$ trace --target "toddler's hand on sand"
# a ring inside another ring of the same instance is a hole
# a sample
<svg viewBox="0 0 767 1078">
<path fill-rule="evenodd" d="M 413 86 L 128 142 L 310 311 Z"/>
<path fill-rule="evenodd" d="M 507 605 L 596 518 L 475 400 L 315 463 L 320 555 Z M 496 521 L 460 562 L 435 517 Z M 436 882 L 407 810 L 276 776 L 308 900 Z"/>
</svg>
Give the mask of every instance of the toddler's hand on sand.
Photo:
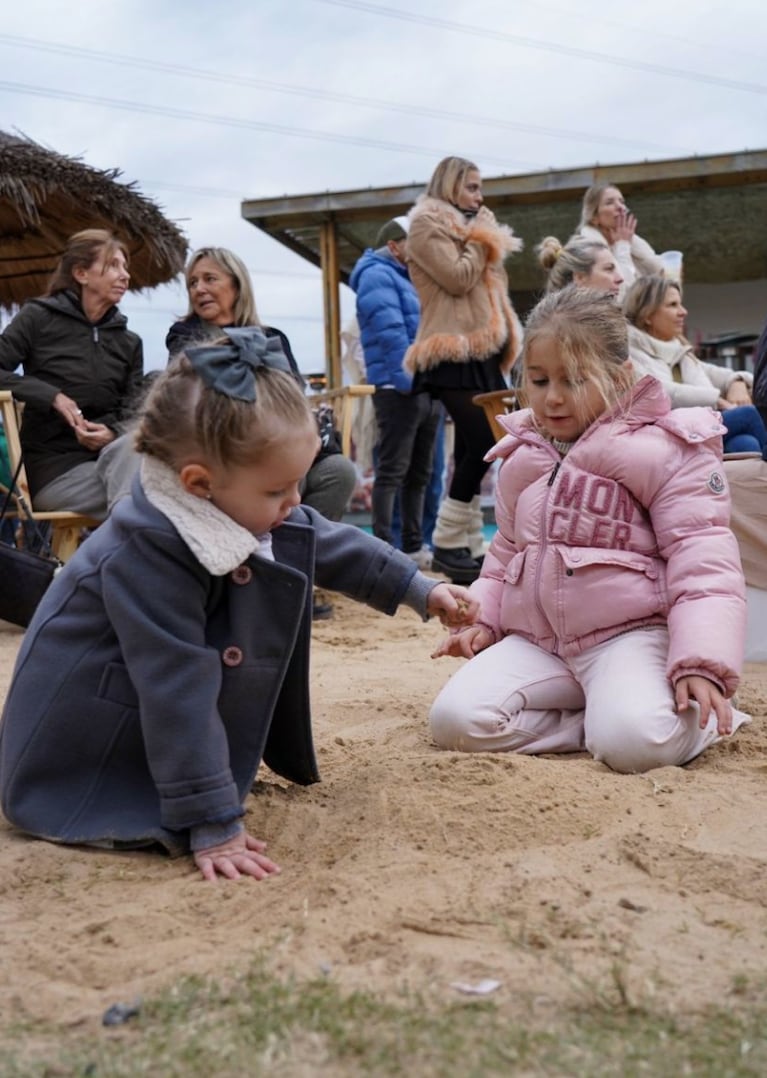
<svg viewBox="0 0 767 1078">
<path fill-rule="evenodd" d="M 219 845 L 194 851 L 194 860 L 206 880 L 215 881 L 219 874 L 229 879 L 237 879 L 241 876 L 250 876 L 258 880 L 281 872 L 280 867 L 262 854 L 266 847 L 266 843 L 251 836 L 244 831 L 226 842 Z"/>
<path fill-rule="evenodd" d="M 476 618 L 479 611 L 479 602 L 471 596 L 470 592 L 465 588 L 456 584 L 441 583 L 432 589 L 428 596 L 427 609 L 430 614 L 439 616 L 441 623 L 446 627 L 458 627 L 472 624 Z"/>
<path fill-rule="evenodd" d="M 717 730 L 720 735 L 728 735 L 732 733 L 732 707 L 715 684 L 704 677 L 695 675 L 681 678 L 675 685 L 675 696 L 678 713 L 689 707 L 691 697 L 698 703 L 700 712 L 699 728 L 704 729 L 708 723 L 711 710 L 715 712 L 717 719 Z"/>
<path fill-rule="evenodd" d="M 461 631 L 450 635 L 444 639 L 432 654 L 432 658 L 447 656 L 471 658 L 476 654 L 491 645 L 494 640 L 492 633 L 487 629 L 481 626 L 471 626 Z"/>
</svg>

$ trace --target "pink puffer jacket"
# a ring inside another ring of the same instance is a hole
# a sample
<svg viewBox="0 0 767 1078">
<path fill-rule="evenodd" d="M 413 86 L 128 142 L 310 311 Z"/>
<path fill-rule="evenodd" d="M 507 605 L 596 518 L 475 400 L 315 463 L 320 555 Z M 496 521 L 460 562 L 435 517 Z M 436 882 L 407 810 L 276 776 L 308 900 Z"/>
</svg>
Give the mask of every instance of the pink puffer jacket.
<svg viewBox="0 0 767 1078">
<path fill-rule="evenodd" d="M 671 636 L 667 671 L 671 682 L 696 673 L 715 681 L 728 696 L 736 690 L 742 663 L 745 631 L 745 588 L 737 544 L 729 526 L 730 498 L 721 462 L 723 428 L 715 412 L 701 407 L 672 410 L 658 381 L 645 376 L 616 408 L 602 416 L 580 437 L 564 458 L 535 429 L 529 409 L 500 419 L 508 433 L 487 456 L 502 460 L 495 499 L 498 531 L 485 558 L 481 576 L 470 589 L 481 601 L 480 621 L 499 638 L 514 632 L 565 658 L 621 633 L 650 625 L 667 625 Z"/>
</svg>

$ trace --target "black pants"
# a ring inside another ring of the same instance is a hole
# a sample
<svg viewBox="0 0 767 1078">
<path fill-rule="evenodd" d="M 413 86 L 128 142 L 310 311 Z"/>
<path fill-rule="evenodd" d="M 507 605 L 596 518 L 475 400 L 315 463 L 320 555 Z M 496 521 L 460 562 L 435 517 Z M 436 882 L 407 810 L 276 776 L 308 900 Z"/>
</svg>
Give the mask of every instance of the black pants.
<svg viewBox="0 0 767 1078">
<path fill-rule="evenodd" d="M 495 443 L 495 438 L 482 408 L 474 404 L 472 399 L 478 390 L 446 389 L 438 390 L 439 396 L 454 425 L 454 469 L 448 495 L 455 500 L 468 503 L 479 493 L 482 480 L 490 465 L 482 459 Z"/>
<path fill-rule="evenodd" d="M 420 550 L 423 541 L 422 532 L 424 494 L 432 471 L 435 437 L 440 417 L 438 404 L 425 394 L 404 395 L 393 389 L 377 388 L 372 398 L 378 426 L 377 459 L 375 478 L 372 493 L 372 526 L 374 535 L 387 542 L 392 543 L 392 516 L 397 492 L 400 497 L 402 548 L 407 553 Z"/>
</svg>

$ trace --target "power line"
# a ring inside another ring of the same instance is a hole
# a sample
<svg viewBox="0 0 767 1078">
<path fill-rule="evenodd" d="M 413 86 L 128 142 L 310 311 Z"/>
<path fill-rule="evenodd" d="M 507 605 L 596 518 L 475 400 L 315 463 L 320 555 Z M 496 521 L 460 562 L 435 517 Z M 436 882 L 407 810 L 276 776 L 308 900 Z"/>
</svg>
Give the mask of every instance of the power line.
<svg viewBox="0 0 767 1078">
<path fill-rule="evenodd" d="M 264 122 L 196 112 L 83 94 L 65 90 L 59 90 L 19 83 L 0 81 L 0 91 L 77 102 L 109 108 L 142 113 L 236 128 L 323 141 L 328 141 L 425 156 L 435 159 L 443 156 L 449 151 L 364 137 L 316 131 Z M 494 157 L 484 153 L 475 156 L 488 163 L 496 164 L 506 168 L 513 166 L 541 167 L 530 162 Z"/>
<path fill-rule="evenodd" d="M 683 36 L 668 33 L 659 28 L 655 19 L 649 31 L 654 41 L 664 40 L 677 45 L 716 52 L 717 58 L 722 59 L 724 52 L 733 56 L 745 57 L 763 64 L 763 56 L 740 49 L 734 49 L 729 42 L 723 47 L 719 44 L 694 39 L 687 35 Z M 599 27 L 613 27 L 624 33 L 627 31 L 632 34 L 646 34 L 649 30 L 646 24 L 632 23 L 607 17 L 602 10 L 599 17 Z M 558 16 L 575 17 L 579 22 L 579 26 L 583 27 L 583 15 L 580 9 L 574 6 L 564 8 L 534 0 L 531 6 Z"/>
<path fill-rule="evenodd" d="M 639 146 L 669 152 L 677 152 L 680 148 L 654 143 L 650 143 L 614 136 L 485 117 L 477 115 L 359 96 L 313 87 L 305 87 L 232 74 L 224 74 L 183 65 L 171 64 L 55 42 L 47 42 L 39 39 L 0 33 L 0 42 L 24 48 L 159 72 L 226 84 L 244 86 L 285 94 L 428 118 L 464 122 L 472 125 L 565 139 L 631 147 Z"/>
<path fill-rule="evenodd" d="M 657 74 L 762 95 L 767 94 L 767 85 L 723 78 L 718 76 L 627 58 L 567 45 L 563 45 L 508 32 L 405 11 L 359 0 L 315 0 L 321 3 L 465 34 L 519 45 L 523 47 L 607 64 L 653 74 Z"/>
</svg>

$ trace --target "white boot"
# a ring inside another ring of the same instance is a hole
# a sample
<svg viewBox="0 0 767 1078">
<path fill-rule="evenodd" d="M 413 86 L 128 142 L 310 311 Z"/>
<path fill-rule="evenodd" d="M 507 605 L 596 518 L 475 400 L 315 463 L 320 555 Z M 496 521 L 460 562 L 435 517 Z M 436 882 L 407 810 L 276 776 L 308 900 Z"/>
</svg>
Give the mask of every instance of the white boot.
<svg viewBox="0 0 767 1078">
<path fill-rule="evenodd" d="M 479 566 L 472 556 L 469 547 L 469 532 L 472 516 L 472 505 L 447 497 L 441 502 L 433 535 L 434 550 L 433 569 L 445 573 L 454 583 L 469 583 L 478 577 Z"/>
<path fill-rule="evenodd" d="M 468 544 L 471 554 L 474 559 L 479 559 L 483 558 L 486 551 L 486 546 L 484 536 L 484 520 L 482 512 L 480 495 L 476 495 L 470 504 L 471 514 L 468 532 Z"/>
</svg>

